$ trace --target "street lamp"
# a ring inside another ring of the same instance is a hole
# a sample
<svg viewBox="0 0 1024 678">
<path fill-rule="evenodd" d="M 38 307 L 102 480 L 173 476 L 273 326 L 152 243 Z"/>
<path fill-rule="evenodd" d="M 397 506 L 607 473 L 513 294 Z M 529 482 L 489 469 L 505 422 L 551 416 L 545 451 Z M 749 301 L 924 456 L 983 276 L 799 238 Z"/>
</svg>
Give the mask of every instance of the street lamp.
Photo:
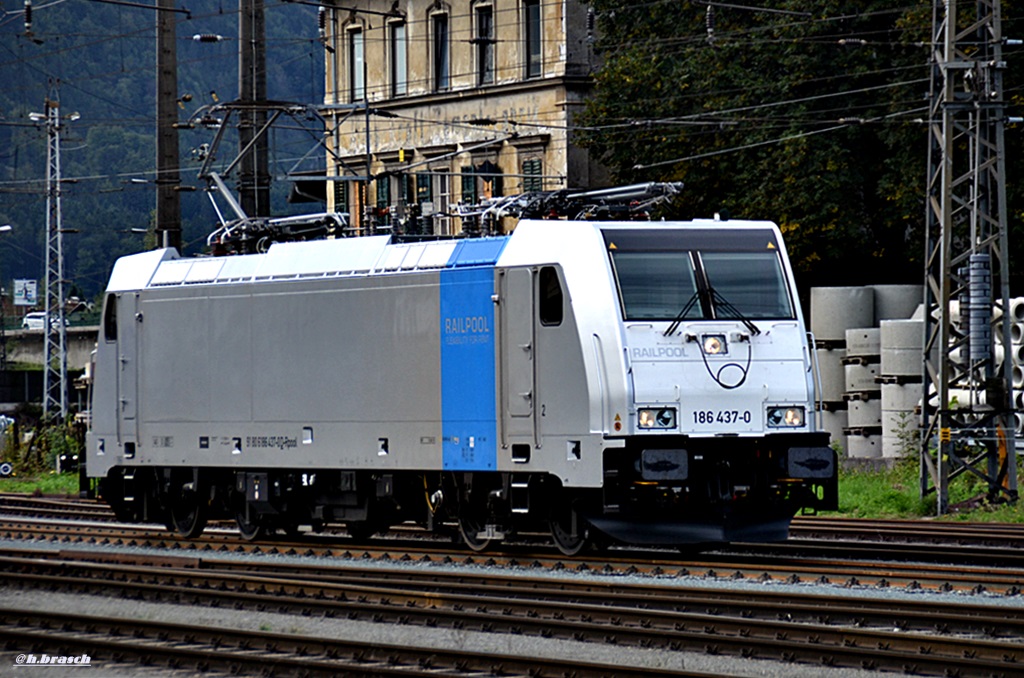
<svg viewBox="0 0 1024 678">
<path fill-rule="evenodd" d="M 7 366 L 7 347 L 6 330 L 5 326 L 6 322 L 4 303 L 4 294 L 2 284 L 2 279 L 0 279 L 0 372 L 6 372 Z M 0 226 L 0 233 L 6 233 L 13 230 L 12 224 L 4 224 Z"/>
</svg>

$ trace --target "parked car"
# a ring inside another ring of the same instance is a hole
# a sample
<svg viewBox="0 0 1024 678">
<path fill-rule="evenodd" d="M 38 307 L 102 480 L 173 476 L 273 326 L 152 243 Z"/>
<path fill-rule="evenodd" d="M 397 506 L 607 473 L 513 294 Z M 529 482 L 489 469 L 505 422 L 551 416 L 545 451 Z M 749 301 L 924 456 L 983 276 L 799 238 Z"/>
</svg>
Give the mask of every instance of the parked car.
<svg viewBox="0 0 1024 678">
<path fill-rule="evenodd" d="M 29 330 L 43 330 L 46 316 L 46 312 L 30 312 L 25 315 L 22 322 L 22 329 Z M 58 325 L 58 318 L 55 316 L 51 318 L 51 325 L 55 327 Z M 68 324 L 66 317 L 64 321 L 66 327 Z"/>
</svg>

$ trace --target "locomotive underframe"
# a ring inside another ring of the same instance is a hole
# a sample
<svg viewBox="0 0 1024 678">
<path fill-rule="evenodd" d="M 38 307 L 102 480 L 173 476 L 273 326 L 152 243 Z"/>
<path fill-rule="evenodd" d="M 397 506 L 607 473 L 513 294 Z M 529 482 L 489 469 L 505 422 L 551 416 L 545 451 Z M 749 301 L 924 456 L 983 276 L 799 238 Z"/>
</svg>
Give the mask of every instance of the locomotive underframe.
<svg viewBox="0 0 1024 678">
<path fill-rule="evenodd" d="M 561 549 L 571 551 L 599 533 L 624 542 L 673 544 L 754 539 L 763 540 L 786 539 L 790 518 L 797 512 L 836 509 L 835 453 L 826 446 L 828 434 L 800 434 L 751 439 L 737 438 L 693 439 L 682 436 L 627 439 L 625 447 L 607 449 L 604 458 L 603 488 L 567 488 L 548 473 L 262 469 L 163 467 L 117 467 L 101 482 L 100 491 L 122 521 L 158 522 L 186 536 L 198 535 L 208 519 L 236 519 L 242 534 L 251 540 L 277 530 L 295 534 L 302 525 L 317 531 L 328 525 L 343 524 L 354 537 L 368 537 L 407 521 L 441 533 L 458 531 L 473 549 L 522 532 L 550 532 Z M 793 454 L 812 460 L 811 469 L 794 478 Z"/>
<path fill-rule="evenodd" d="M 586 514 L 591 523 L 608 535 L 635 543 L 678 543 L 707 541 L 780 540 L 787 538 L 790 519 L 797 511 L 812 512 L 838 509 L 836 453 L 828 447 L 828 433 L 801 433 L 745 438 L 734 436 L 695 439 L 687 436 L 636 437 L 627 440 L 625 448 L 606 451 L 604 459 L 604 483 L 601 510 Z"/>
</svg>

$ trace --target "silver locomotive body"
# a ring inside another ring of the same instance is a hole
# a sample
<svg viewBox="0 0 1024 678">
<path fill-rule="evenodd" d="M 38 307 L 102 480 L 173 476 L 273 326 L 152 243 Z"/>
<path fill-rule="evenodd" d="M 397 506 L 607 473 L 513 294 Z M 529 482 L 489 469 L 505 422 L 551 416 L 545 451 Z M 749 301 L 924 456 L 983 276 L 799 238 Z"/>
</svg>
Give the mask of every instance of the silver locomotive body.
<svg viewBox="0 0 1024 678">
<path fill-rule="evenodd" d="M 254 539 L 269 530 L 344 523 L 352 534 L 366 536 L 409 520 L 437 530 L 456 524 L 467 544 L 477 549 L 521 531 L 546 530 L 567 554 L 607 536 L 635 544 L 785 538 L 794 511 L 836 506 L 836 462 L 826 434 L 815 431 L 811 355 L 782 240 L 773 224 L 758 222 L 631 223 L 522 222 L 510 237 L 402 243 L 385 236 L 274 245 L 266 254 L 182 260 L 170 249 L 119 259 L 108 287 L 95 361 L 87 468 L 122 519 L 164 522 L 181 534 L 197 535 L 209 517 L 233 515 L 243 534 Z"/>
</svg>

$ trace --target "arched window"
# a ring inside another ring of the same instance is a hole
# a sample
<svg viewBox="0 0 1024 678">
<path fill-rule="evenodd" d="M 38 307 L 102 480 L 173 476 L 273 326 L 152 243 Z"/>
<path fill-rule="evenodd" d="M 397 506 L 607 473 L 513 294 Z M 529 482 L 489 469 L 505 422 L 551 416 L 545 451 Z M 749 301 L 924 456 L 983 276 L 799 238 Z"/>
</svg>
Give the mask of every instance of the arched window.
<svg viewBox="0 0 1024 678">
<path fill-rule="evenodd" d="M 438 91 L 447 90 L 450 85 L 449 21 L 449 15 L 445 13 L 431 14 L 431 28 L 432 32 L 431 39 L 433 79 L 433 90 Z"/>
<path fill-rule="evenodd" d="M 347 29 L 348 41 L 349 73 L 350 101 L 357 102 L 365 99 L 365 48 L 364 35 L 361 26 L 354 26 Z"/>
<path fill-rule="evenodd" d="M 391 97 L 406 96 L 408 85 L 408 63 L 406 33 L 406 25 L 404 21 L 394 21 L 388 24 L 389 39 L 390 75 Z"/>
<path fill-rule="evenodd" d="M 539 78 L 542 74 L 542 29 L 541 6 L 540 0 L 523 0 L 522 9 L 522 22 L 523 46 L 525 61 L 525 78 Z"/>
<path fill-rule="evenodd" d="M 475 54 L 477 74 L 477 86 L 493 84 L 495 80 L 495 54 L 494 15 L 493 6 L 489 4 L 479 4 L 474 9 L 474 17 L 475 29 L 473 39 Z"/>
</svg>

